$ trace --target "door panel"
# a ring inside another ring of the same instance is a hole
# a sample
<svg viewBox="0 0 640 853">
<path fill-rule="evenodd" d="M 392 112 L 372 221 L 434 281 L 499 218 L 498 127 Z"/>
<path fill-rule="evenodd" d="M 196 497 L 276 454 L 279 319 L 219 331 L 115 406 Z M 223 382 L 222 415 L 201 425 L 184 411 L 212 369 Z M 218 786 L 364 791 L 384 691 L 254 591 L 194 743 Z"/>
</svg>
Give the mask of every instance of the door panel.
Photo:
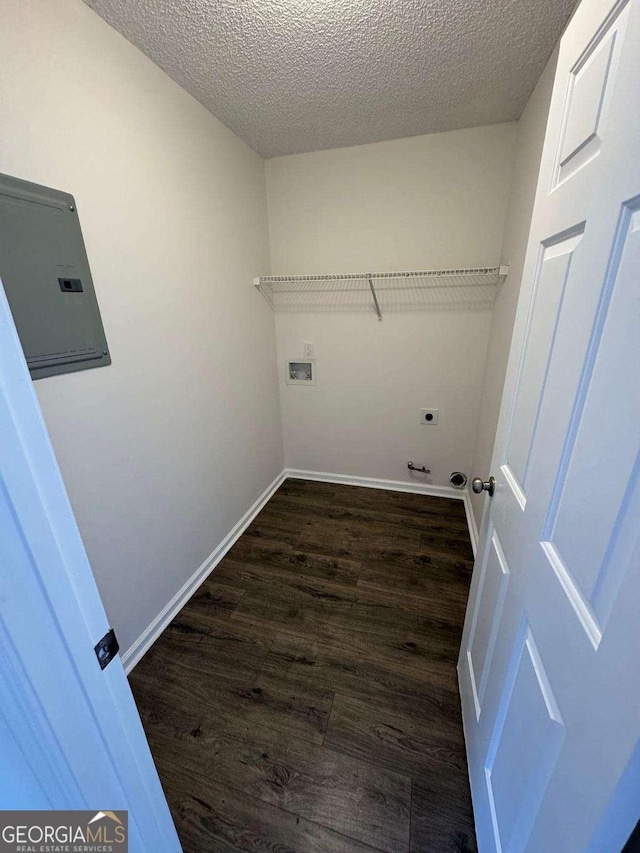
<svg viewBox="0 0 640 853">
<path fill-rule="evenodd" d="M 608 805 L 640 740 L 640 721 L 634 711 L 640 704 L 640 621 L 637 617 L 640 577 L 640 168 L 640 0 L 583 0 L 562 38 L 491 473 L 496 477 L 496 490 L 485 511 L 459 663 L 460 687 L 478 840 L 480 851 L 583 853 L 605 819 Z M 613 844 L 603 846 L 602 853 L 620 853 Z"/>
<path fill-rule="evenodd" d="M 624 370 L 625 365 L 640 365 L 640 289 L 636 283 L 640 265 L 640 199 L 631 204 L 624 206 L 612 253 L 612 262 L 602 294 L 600 309 L 591 338 L 590 349 L 570 429 L 555 481 L 548 519 L 543 532 L 544 545 L 555 549 L 594 613 L 600 629 L 613 601 L 613 595 L 619 583 L 619 569 L 625 562 L 612 559 L 617 539 L 624 526 L 637 486 L 638 450 L 640 443 L 639 373 L 635 370 Z M 618 420 L 630 426 L 614 445 L 610 440 Z M 596 503 L 590 498 L 595 484 L 602 499 Z M 583 532 L 577 537 L 574 533 L 577 527 Z"/>
<path fill-rule="evenodd" d="M 563 721 L 529 626 L 523 621 L 515 644 L 506 684 L 491 741 L 485 773 L 487 778 L 494 831 L 503 851 L 519 850 L 528 833 L 530 826 L 556 762 L 565 733 Z M 513 774 L 513 754 L 518 755 L 519 773 Z"/>
<path fill-rule="evenodd" d="M 568 284 L 573 258 L 582 238 L 583 224 L 566 234 L 546 241 L 541 248 L 539 265 L 533 292 L 533 301 L 530 311 L 531 319 L 523 352 L 521 371 L 510 424 L 504 465 L 508 467 L 512 478 L 511 485 L 523 510 L 526 503 L 527 473 L 542 397 L 557 334 L 559 318 Z"/>
<path fill-rule="evenodd" d="M 626 28 L 627 8 L 620 13 L 614 12 L 604 23 L 572 68 L 569 75 L 564 121 L 560 137 L 558 163 L 554 177 L 554 186 L 565 181 L 595 158 L 600 150 L 605 130 L 609 93 L 614 87 L 618 57 L 621 50 Z"/>
<path fill-rule="evenodd" d="M 471 646 L 467 653 L 467 659 L 473 692 L 476 716 L 479 720 L 487 681 L 499 628 L 510 575 L 503 551 L 496 533 L 493 530 L 489 536 L 490 544 L 486 551 L 485 560 L 483 565 L 474 618 L 474 623 L 471 633 Z M 492 620 L 478 623 L 478 614 L 492 611 Z"/>
</svg>

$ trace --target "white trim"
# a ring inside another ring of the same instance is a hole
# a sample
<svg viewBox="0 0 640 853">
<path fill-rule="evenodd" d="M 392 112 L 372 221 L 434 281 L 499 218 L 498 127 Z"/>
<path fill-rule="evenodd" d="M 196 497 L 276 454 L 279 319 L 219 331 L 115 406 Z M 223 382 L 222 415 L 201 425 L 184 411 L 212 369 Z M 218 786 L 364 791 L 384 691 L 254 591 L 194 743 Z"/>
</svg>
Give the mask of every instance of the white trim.
<svg viewBox="0 0 640 853">
<path fill-rule="evenodd" d="M 478 532 L 468 490 L 458 490 L 448 486 L 441 486 L 426 484 L 355 476 L 322 472 L 293 469 L 284 469 L 286 477 L 311 480 L 395 491 L 404 492 L 456 499 L 463 501 L 473 553 L 475 558 L 478 542 Z"/>
<path fill-rule="evenodd" d="M 379 489 L 451 498 L 463 500 L 465 492 L 449 486 L 440 486 L 418 483 L 347 475 L 286 468 L 284 474 L 290 478 L 317 481 Z"/>
<path fill-rule="evenodd" d="M 127 674 L 131 671 L 173 619 L 239 538 L 252 521 L 288 476 L 284 469 L 266 489 L 193 574 L 125 653 L 121 655 L 121 660 Z"/>
<path fill-rule="evenodd" d="M 470 494 L 467 488 L 462 493 L 463 495 L 465 510 L 474 558 L 476 558 L 479 539 L 479 533 L 474 514 Z"/>
</svg>

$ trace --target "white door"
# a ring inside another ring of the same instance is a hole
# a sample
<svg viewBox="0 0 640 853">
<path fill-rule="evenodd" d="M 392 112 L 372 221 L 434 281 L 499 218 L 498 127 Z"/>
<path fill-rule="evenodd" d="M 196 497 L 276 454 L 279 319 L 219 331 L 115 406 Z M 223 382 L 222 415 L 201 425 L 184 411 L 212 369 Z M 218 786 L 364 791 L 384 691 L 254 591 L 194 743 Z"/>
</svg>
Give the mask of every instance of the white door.
<svg viewBox="0 0 640 853">
<path fill-rule="evenodd" d="M 640 0 L 583 0 L 562 38 L 492 469 L 497 488 L 485 511 L 459 665 L 464 722 L 480 851 L 559 853 L 585 851 L 598 832 L 598 853 L 617 853 L 640 813 L 640 790 L 624 815 L 608 819 L 606 809 L 633 757 L 640 730 Z"/>
<path fill-rule="evenodd" d="M 0 287 L 0 809 L 81 809 L 100 811 L 125 809 L 129 811 L 129 849 L 135 853 L 181 850 L 122 665 L 117 657 L 102 671 L 93 648 L 109 627 L 41 415 L 4 292 Z"/>
</svg>

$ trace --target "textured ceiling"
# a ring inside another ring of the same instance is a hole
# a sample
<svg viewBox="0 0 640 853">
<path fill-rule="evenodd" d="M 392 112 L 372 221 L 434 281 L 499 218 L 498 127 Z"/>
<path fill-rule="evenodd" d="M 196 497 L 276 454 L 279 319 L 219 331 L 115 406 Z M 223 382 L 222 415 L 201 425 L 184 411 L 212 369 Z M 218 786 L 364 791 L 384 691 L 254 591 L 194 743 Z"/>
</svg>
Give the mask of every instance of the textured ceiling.
<svg viewBox="0 0 640 853">
<path fill-rule="evenodd" d="M 560 34 L 575 0 L 84 0 L 88 4 L 261 155 L 266 157 L 391 139 L 517 119 Z"/>
</svg>

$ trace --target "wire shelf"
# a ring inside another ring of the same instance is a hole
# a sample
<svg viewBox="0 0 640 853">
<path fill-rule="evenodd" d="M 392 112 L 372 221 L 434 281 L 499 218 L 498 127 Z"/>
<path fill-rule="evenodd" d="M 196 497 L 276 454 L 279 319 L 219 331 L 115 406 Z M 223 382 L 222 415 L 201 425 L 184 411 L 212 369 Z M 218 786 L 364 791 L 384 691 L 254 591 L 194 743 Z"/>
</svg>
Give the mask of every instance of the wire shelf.
<svg viewBox="0 0 640 853">
<path fill-rule="evenodd" d="M 381 320 L 384 313 L 429 310 L 485 310 L 493 305 L 500 285 L 508 273 L 508 266 L 482 268 L 353 274 L 274 276 L 254 278 L 254 284 L 276 312 L 374 311 Z"/>
</svg>

